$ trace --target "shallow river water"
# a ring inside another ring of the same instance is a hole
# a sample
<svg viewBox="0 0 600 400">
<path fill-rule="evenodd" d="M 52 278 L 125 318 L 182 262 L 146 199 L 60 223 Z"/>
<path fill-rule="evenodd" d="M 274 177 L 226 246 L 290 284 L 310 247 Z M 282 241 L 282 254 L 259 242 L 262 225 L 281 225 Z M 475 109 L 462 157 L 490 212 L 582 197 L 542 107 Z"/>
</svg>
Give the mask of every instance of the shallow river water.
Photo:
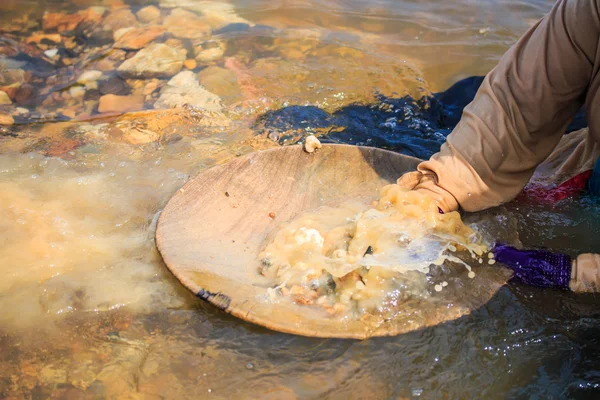
<svg viewBox="0 0 600 400">
<path fill-rule="evenodd" d="M 149 398 L 233 399 L 242 398 L 596 398 L 600 392 L 600 326 L 597 297 L 533 289 L 509 281 L 485 306 L 458 320 L 395 337 L 358 341 L 317 339 L 281 334 L 242 322 L 193 297 L 169 274 L 154 245 L 154 230 L 159 211 L 182 185 L 204 169 L 250 152 L 299 141 L 305 133 L 332 134 L 332 140 L 377 145 L 424 157 L 434 152 L 449 131 L 424 129 L 418 104 L 408 101 L 404 114 L 412 116 L 413 142 L 398 135 L 391 144 L 362 134 L 371 125 L 392 123 L 375 112 L 394 99 L 419 98 L 444 90 L 463 77 L 486 74 L 520 35 L 550 9 L 552 1 L 483 0 L 417 1 L 374 0 L 223 1 L 177 0 L 1 0 L 0 5 L 0 325 L 0 398 L 144 399 Z M 599 201 L 582 197 L 552 206 L 513 203 L 490 213 L 529 247 L 544 246 L 575 254 L 598 249 Z M 363 111 L 372 118 L 344 137 L 342 120 Z M 338 115 L 333 128 L 328 117 Z"/>
</svg>

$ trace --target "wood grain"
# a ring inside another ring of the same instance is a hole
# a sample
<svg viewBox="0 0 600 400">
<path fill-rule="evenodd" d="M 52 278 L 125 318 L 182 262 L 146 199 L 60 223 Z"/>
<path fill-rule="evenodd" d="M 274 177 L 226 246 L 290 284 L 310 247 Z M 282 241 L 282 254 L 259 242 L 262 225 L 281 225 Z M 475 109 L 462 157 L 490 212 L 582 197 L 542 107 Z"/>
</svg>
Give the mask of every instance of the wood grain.
<svg viewBox="0 0 600 400">
<path fill-rule="evenodd" d="M 269 234 L 301 212 L 324 205 L 334 206 L 343 201 L 361 196 L 376 200 L 379 187 L 396 180 L 403 173 L 415 169 L 420 160 L 379 149 L 341 145 L 325 145 L 318 152 L 307 154 L 298 146 L 290 146 L 250 154 L 205 171 L 188 183 L 173 196 L 161 214 L 156 231 L 156 244 L 167 266 L 183 285 L 203 299 L 239 318 L 278 331 L 309 336 L 351 338 L 361 339 L 372 336 L 393 335 L 459 317 L 469 311 L 459 308 L 412 324 L 388 322 L 377 326 L 359 321 L 340 321 L 316 312 L 311 307 L 299 306 L 287 302 L 273 303 L 264 299 L 268 282 L 258 272 L 258 256 Z M 497 283 L 490 290 L 488 298 L 499 288 Z"/>
</svg>

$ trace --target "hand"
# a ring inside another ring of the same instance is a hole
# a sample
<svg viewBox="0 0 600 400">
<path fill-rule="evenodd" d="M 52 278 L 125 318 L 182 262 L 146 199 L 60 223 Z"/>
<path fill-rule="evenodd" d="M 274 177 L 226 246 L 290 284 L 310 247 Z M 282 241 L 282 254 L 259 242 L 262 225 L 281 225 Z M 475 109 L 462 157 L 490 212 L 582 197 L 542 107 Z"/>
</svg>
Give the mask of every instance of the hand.
<svg viewBox="0 0 600 400">
<path fill-rule="evenodd" d="M 496 261 L 503 264 L 514 271 L 515 278 L 528 285 L 544 288 L 554 288 L 558 289 L 569 290 L 572 270 L 572 264 L 571 257 L 565 254 L 551 252 L 540 250 L 520 250 L 513 247 L 501 244 L 497 244 L 492 251 L 495 257 Z"/>
<path fill-rule="evenodd" d="M 415 190 L 427 194 L 435 199 L 439 209 L 444 213 L 459 210 L 459 205 L 455 198 L 446 190 L 439 186 L 435 174 L 424 174 L 419 171 L 414 171 L 403 174 L 397 181 L 397 184 L 402 187 L 409 190 Z"/>
<path fill-rule="evenodd" d="M 600 254 L 595 254 L 587 253 L 585 254 L 581 254 L 573 261 L 572 270 L 572 276 L 570 284 L 570 288 L 575 292 L 600 292 Z"/>
</svg>

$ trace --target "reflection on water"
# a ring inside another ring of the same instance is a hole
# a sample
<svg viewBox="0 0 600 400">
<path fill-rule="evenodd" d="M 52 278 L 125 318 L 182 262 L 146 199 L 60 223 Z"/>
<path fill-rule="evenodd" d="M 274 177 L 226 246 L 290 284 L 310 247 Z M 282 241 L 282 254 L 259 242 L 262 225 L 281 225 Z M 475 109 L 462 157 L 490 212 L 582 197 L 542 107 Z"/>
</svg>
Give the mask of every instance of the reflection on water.
<svg viewBox="0 0 600 400">
<path fill-rule="evenodd" d="M 0 398 L 394 398 L 574 396 L 592 396 L 599 388 L 597 299 L 508 285 L 485 306 L 460 320 L 398 337 L 363 341 L 319 340 L 279 334 L 249 325 L 196 300 L 167 273 L 154 247 L 153 232 L 158 211 L 181 185 L 200 171 L 240 155 L 301 137 L 284 123 L 264 126 L 262 116 L 302 117 L 290 107 L 284 112 L 272 111 L 287 106 L 308 106 L 314 113 L 351 123 L 360 113 L 354 102 L 377 108 L 357 132 L 388 122 L 384 112 L 404 96 L 419 97 L 445 89 L 461 77 L 485 74 L 509 46 L 551 6 L 552 1 L 408 1 L 376 0 L 236 1 L 232 3 L 193 0 L 127 1 L 115 0 L 5 0 L 0 3 L 0 273 Z M 512 204 L 499 212 L 513 230 L 515 220 L 526 245 L 559 247 L 571 252 L 594 249 L 598 229 L 581 210 L 597 213 L 598 203 L 570 202 L 556 209 Z M 355 138 L 294 122 L 305 132 L 329 133 L 340 141 L 361 142 Z M 417 143 L 407 142 L 405 152 L 415 154 Z"/>
</svg>

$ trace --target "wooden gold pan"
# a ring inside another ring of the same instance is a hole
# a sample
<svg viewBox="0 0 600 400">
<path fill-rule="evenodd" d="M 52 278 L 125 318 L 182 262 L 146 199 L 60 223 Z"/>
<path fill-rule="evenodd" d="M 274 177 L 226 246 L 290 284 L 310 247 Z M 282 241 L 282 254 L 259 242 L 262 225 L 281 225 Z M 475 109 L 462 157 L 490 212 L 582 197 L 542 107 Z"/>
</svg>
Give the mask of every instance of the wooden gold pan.
<svg viewBox="0 0 600 400">
<path fill-rule="evenodd" d="M 464 272 L 463 299 L 445 299 L 440 295 L 439 304 L 432 313 L 430 301 L 426 312 L 418 313 L 419 304 L 412 304 L 411 311 L 392 320 L 384 321 L 375 319 L 341 320 L 309 306 L 296 305 L 287 301 L 271 302 L 266 299 L 267 280 L 258 273 L 258 254 L 264 249 L 268 235 L 303 211 L 324 205 L 335 206 L 344 201 L 359 197 L 377 199 L 379 187 L 394 181 L 405 172 L 415 169 L 418 159 L 379 149 L 341 145 L 323 145 L 323 149 L 311 154 L 305 153 L 300 146 L 291 146 L 253 153 L 207 170 L 188 183 L 173 196 L 160 216 L 156 234 L 157 246 L 168 268 L 193 293 L 236 317 L 277 331 L 308 336 L 364 339 L 368 337 L 395 335 L 457 318 L 488 301 L 506 280 L 506 275 L 488 267 L 474 279 L 468 279 Z"/>
</svg>

